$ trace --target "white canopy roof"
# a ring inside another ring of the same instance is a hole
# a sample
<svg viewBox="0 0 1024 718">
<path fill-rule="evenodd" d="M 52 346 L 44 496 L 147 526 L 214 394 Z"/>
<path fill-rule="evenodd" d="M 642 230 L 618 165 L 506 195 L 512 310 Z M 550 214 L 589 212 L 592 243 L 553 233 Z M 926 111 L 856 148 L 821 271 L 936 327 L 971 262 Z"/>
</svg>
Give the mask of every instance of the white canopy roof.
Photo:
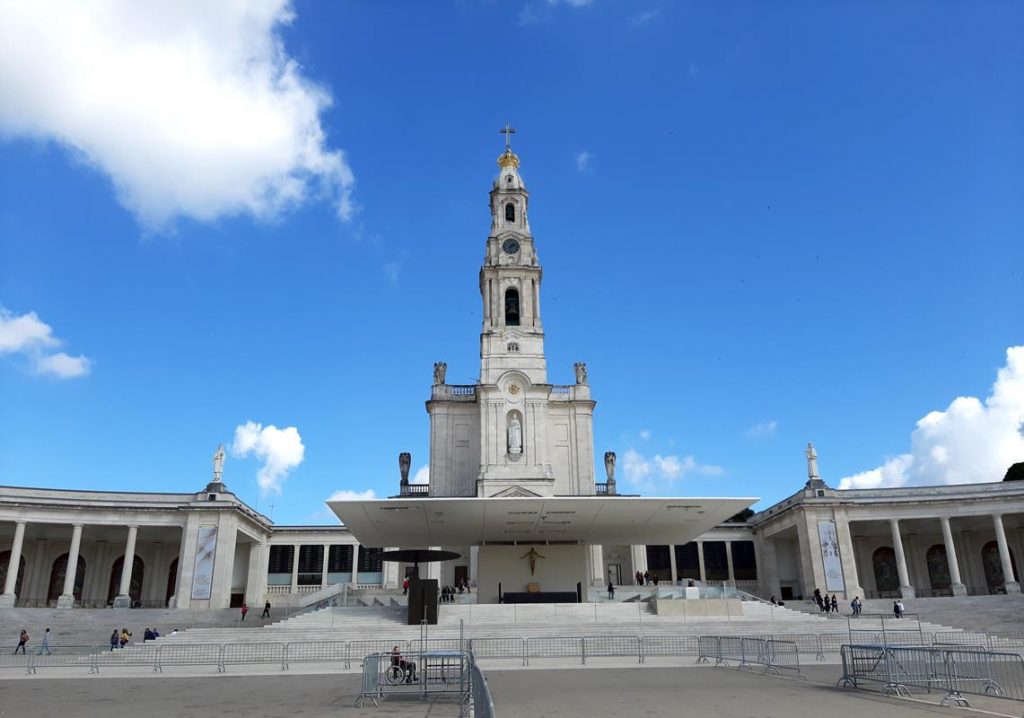
<svg viewBox="0 0 1024 718">
<path fill-rule="evenodd" d="M 575 542 L 589 544 L 684 544 L 755 502 L 758 498 L 672 498 L 580 496 L 576 497 L 421 498 L 349 501 L 327 501 L 328 505 L 363 545 L 410 547 L 474 545 L 511 542 Z"/>
</svg>

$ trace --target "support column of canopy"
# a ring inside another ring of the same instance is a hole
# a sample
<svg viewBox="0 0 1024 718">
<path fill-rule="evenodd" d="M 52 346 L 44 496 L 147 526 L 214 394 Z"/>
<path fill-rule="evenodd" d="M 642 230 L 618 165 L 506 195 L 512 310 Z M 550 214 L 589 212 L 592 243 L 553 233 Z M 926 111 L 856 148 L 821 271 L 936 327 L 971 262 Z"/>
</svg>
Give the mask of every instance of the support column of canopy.
<svg viewBox="0 0 1024 718">
<path fill-rule="evenodd" d="M 635 580 L 635 573 L 644 574 L 648 569 L 646 545 L 631 545 L 631 560 L 634 574 L 633 579 Z"/>
<path fill-rule="evenodd" d="M 727 566 L 727 581 L 731 582 L 735 585 L 735 578 L 733 558 L 731 547 L 732 547 L 732 541 L 724 541 L 725 547 Z"/>
<path fill-rule="evenodd" d="M 706 582 L 706 576 L 704 552 L 704 541 L 696 541 L 698 552 L 699 579 L 702 584 Z"/>
<path fill-rule="evenodd" d="M 323 547 L 322 573 L 321 578 L 321 587 L 325 589 L 328 585 L 329 559 L 330 544 L 324 544 Z"/>
<path fill-rule="evenodd" d="M 426 564 L 426 574 L 425 578 L 432 579 L 440 581 L 441 566 L 441 562 L 435 561 Z M 429 550 L 441 550 L 441 546 L 430 546 Z"/>
<path fill-rule="evenodd" d="M 670 572 L 671 584 L 675 586 L 678 582 L 678 574 L 675 550 L 675 546 L 670 544 L 669 546 Z"/>
<path fill-rule="evenodd" d="M 290 587 L 290 594 L 293 595 L 297 594 L 298 590 L 298 575 L 301 546 L 300 544 L 293 544 L 292 567 L 292 571 Z"/>
<path fill-rule="evenodd" d="M 360 544 L 357 542 L 353 544 L 353 549 L 351 569 L 351 583 L 354 588 L 358 585 L 358 571 L 360 548 Z"/>
<path fill-rule="evenodd" d="M 940 517 L 941 527 L 951 582 L 951 591 L 954 596 L 963 596 L 967 595 L 967 591 L 966 587 L 962 582 L 957 554 L 953 539 L 949 517 Z"/>
<path fill-rule="evenodd" d="M 1002 520 L 1002 515 L 997 514 L 993 516 L 993 522 L 1004 580 L 1004 585 L 1006 593 L 1020 593 L 1021 589 L 1017 578 L 1014 574 L 1013 567 Z"/>
<path fill-rule="evenodd" d="M 15 592 L 17 580 L 21 565 L 21 558 L 26 525 L 26 521 L 17 521 L 15 531 L 3 592 L 0 596 L 0 607 L 12 607 L 16 604 L 17 596 Z"/>
<path fill-rule="evenodd" d="M 65 609 L 73 608 L 75 603 L 74 588 L 77 576 L 78 559 L 79 555 L 83 528 L 83 524 L 74 524 L 66 567 L 62 594 L 58 597 L 57 607 Z"/>
<path fill-rule="evenodd" d="M 604 570 L 603 550 L 603 546 L 599 544 L 589 545 L 588 556 L 591 570 L 590 583 L 591 586 L 599 586 L 603 587 L 607 581 Z"/>
<path fill-rule="evenodd" d="M 123 561 L 122 571 L 118 595 L 114 599 L 113 605 L 115 608 L 122 607 L 131 607 L 131 600 L 130 591 L 138 529 L 138 525 L 130 525 L 128 528 L 128 536 Z"/>
<path fill-rule="evenodd" d="M 905 554 L 899 527 L 899 519 L 895 518 L 890 519 L 891 536 L 897 563 L 897 568 L 900 584 L 900 590 L 902 598 L 911 598 L 915 597 L 915 589 L 910 583 Z"/>
<path fill-rule="evenodd" d="M 479 560 L 479 546 L 474 545 L 470 547 L 470 557 L 469 576 L 468 580 L 471 585 L 477 585 L 478 580 Z"/>
</svg>

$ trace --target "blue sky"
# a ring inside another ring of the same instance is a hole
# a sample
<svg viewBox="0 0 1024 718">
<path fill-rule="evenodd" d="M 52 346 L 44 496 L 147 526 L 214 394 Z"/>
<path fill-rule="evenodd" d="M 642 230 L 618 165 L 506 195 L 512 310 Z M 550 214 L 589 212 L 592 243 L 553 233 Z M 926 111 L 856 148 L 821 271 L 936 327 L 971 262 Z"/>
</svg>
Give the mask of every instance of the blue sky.
<svg viewBox="0 0 1024 718">
<path fill-rule="evenodd" d="M 192 491 L 204 487 L 218 442 L 231 448 L 223 477 L 233 491 L 281 523 L 329 522 L 322 500 L 338 491 L 394 493 L 399 450 L 412 452 L 414 472 L 427 463 L 427 400 L 433 361 L 447 360 L 449 383 L 476 380 L 481 307 L 476 283 L 489 223 L 487 200 L 505 121 L 513 123 L 544 275 L 542 302 L 551 382 L 570 383 L 573 361 L 586 360 L 596 400 L 595 449 L 619 452 L 621 481 L 642 494 L 756 495 L 771 503 L 803 486 L 805 443 L 817 446 L 823 477 L 833 485 L 867 486 L 999 480 L 1009 462 L 1024 460 L 1024 271 L 1024 10 L 1020 3 L 722 3 L 619 2 L 283 3 L 279 0 L 144 4 L 105 0 L 88 12 L 55 0 L 6 9 L 0 19 L 0 484 L 75 488 Z"/>
</svg>

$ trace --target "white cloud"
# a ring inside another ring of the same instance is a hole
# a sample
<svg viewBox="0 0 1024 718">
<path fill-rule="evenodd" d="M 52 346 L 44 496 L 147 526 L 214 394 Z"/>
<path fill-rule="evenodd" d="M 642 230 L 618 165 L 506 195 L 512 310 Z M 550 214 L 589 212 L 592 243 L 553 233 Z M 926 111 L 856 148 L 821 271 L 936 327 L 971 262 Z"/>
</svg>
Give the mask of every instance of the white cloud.
<svg viewBox="0 0 1024 718">
<path fill-rule="evenodd" d="M 63 352 L 40 357 L 35 362 L 35 372 L 42 374 L 48 374 L 61 379 L 76 378 L 90 374 L 92 361 L 84 356 L 71 356 Z"/>
<path fill-rule="evenodd" d="M 722 466 L 699 464 L 691 454 L 681 458 L 676 455 L 663 456 L 657 453 L 651 460 L 630 447 L 623 456 L 623 474 L 626 481 L 635 486 L 651 490 L 656 488 L 659 480 L 669 484 L 692 473 L 710 476 L 718 476 L 724 474 Z"/>
<path fill-rule="evenodd" d="M 594 156 L 589 150 L 584 150 L 577 153 L 574 158 L 577 169 L 580 173 L 587 173 L 592 171 L 590 164 Z"/>
<path fill-rule="evenodd" d="M 592 4 L 593 0 L 547 0 L 548 4 L 552 6 L 556 6 L 560 4 L 564 4 L 576 8 L 580 8 L 588 6 Z"/>
<path fill-rule="evenodd" d="M 429 484 L 429 465 L 424 465 L 417 470 L 411 480 L 412 484 Z"/>
<path fill-rule="evenodd" d="M 869 488 L 911 485 L 934 485 L 1000 481 L 1011 464 L 1024 459 L 1024 345 L 1008 348 L 1006 365 L 999 370 L 989 395 L 983 402 L 976 397 L 960 397 L 953 400 L 945 411 L 933 411 L 918 421 L 911 437 L 910 452 L 888 459 L 881 467 L 840 479 L 839 488 Z"/>
<path fill-rule="evenodd" d="M 52 328 L 47 324 L 41 321 L 35 313 L 31 312 L 18 316 L 0 307 L 0 354 L 22 352 L 32 348 L 57 346 L 60 342 L 52 335 Z"/>
<path fill-rule="evenodd" d="M 401 264 L 396 261 L 385 263 L 383 269 L 384 273 L 389 283 L 393 284 L 397 284 L 398 282 L 401 269 Z"/>
<path fill-rule="evenodd" d="M 627 481 L 632 484 L 637 485 L 644 483 L 651 474 L 651 465 L 641 454 L 633 449 L 628 449 L 624 454 L 622 463 L 624 476 Z"/>
<path fill-rule="evenodd" d="M 232 451 L 235 456 L 243 458 L 251 454 L 264 462 L 257 475 L 257 481 L 262 495 L 273 493 L 281 494 L 283 484 L 291 470 L 298 466 L 304 459 L 305 448 L 297 428 L 291 427 L 280 429 L 273 425 L 263 426 L 258 423 L 250 421 L 236 428 Z"/>
<path fill-rule="evenodd" d="M 360 492 L 348 490 L 339 490 L 330 495 L 327 501 L 350 501 L 373 500 L 377 498 L 374 490 L 369 489 L 364 491 Z"/>
<path fill-rule="evenodd" d="M 300 66 L 286 53 L 279 31 L 295 17 L 289 0 L 95 0 L 37 0 L 0 3 L 0 135 L 53 141 L 68 148 L 79 159 L 109 175 L 121 202 L 148 228 L 159 228 L 181 216 L 203 221 L 244 213 L 265 220 L 314 198 L 330 197 L 340 218 L 347 221 L 355 210 L 351 195 L 355 179 L 341 150 L 329 149 L 320 116 L 332 104 L 329 92 L 303 77 Z"/>
<path fill-rule="evenodd" d="M 64 352 L 51 353 L 47 351 L 61 346 L 63 342 L 54 336 L 51 327 L 40 319 L 33 311 L 18 316 L 0 306 L 0 355 L 9 354 L 21 354 L 28 359 L 35 373 L 53 376 L 60 379 L 76 378 L 87 375 L 91 371 L 92 361 L 84 356 L 72 356 Z"/>
<path fill-rule="evenodd" d="M 642 12 L 632 18 L 632 26 L 637 27 L 643 25 L 659 16 L 660 10 L 655 9 Z"/>
<path fill-rule="evenodd" d="M 639 432 L 640 438 L 646 441 L 650 439 L 652 434 L 650 430 L 644 429 Z"/>
<path fill-rule="evenodd" d="M 761 438 L 773 435 L 776 431 L 778 424 L 777 420 L 769 420 L 760 422 L 748 428 L 743 434 L 748 438 Z"/>
</svg>

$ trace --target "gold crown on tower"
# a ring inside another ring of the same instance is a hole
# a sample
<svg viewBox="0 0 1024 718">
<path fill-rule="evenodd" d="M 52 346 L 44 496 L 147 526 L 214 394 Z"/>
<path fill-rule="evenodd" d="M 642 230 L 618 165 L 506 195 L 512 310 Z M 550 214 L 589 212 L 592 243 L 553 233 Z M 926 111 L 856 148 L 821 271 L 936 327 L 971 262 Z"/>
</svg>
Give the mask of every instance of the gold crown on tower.
<svg viewBox="0 0 1024 718">
<path fill-rule="evenodd" d="M 500 167 L 505 168 L 511 167 L 515 169 L 519 169 L 520 161 L 517 155 L 513 153 L 510 149 L 506 149 L 504 153 L 497 158 L 497 162 Z"/>
</svg>

